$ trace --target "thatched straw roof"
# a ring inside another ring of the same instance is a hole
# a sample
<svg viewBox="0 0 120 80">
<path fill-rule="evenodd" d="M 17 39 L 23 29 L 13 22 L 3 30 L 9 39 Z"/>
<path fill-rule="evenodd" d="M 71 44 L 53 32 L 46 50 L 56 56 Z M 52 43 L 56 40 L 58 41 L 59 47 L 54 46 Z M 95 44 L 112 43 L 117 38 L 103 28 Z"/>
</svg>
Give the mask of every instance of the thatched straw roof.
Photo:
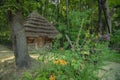
<svg viewBox="0 0 120 80">
<path fill-rule="evenodd" d="M 38 13 L 34 11 L 34 12 L 31 13 L 26 20 L 24 24 L 26 35 L 27 36 L 34 37 L 38 37 L 43 36 L 41 37 L 55 38 L 58 33 L 58 32 L 54 26 L 50 23 L 49 24 L 48 20 L 43 17 Z"/>
</svg>

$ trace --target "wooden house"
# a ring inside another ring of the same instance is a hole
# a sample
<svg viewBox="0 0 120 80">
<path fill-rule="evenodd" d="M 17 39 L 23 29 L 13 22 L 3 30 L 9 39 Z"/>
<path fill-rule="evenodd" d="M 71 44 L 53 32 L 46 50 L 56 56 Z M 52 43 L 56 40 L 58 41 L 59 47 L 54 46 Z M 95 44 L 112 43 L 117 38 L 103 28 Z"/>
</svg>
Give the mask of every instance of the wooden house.
<svg viewBox="0 0 120 80">
<path fill-rule="evenodd" d="M 58 32 L 54 26 L 46 19 L 37 12 L 35 11 L 31 13 L 26 20 L 24 24 L 26 37 L 29 48 L 30 47 L 33 49 L 37 49 L 42 47 L 49 46 L 49 48 L 52 47 L 52 42 L 58 33 Z"/>
</svg>

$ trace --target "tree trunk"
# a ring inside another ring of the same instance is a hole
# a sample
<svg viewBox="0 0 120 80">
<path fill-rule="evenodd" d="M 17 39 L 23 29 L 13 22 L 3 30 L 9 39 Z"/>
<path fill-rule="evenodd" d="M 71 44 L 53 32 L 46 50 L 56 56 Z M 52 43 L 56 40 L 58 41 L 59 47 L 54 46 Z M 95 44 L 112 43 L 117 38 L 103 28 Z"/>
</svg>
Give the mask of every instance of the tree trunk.
<svg viewBox="0 0 120 80">
<path fill-rule="evenodd" d="M 30 58 L 28 54 L 27 46 L 25 33 L 22 23 L 23 19 L 22 21 L 22 14 L 19 12 L 16 13 L 16 14 L 11 17 L 11 22 L 10 20 L 12 32 L 13 45 L 14 53 L 16 64 L 17 67 L 20 68 L 25 67 L 29 67 L 30 65 Z"/>
<path fill-rule="evenodd" d="M 108 0 L 104 0 L 103 10 L 104 12 L 105 18 L 107 25 L 108 28 L 107 29 L 110 34 L 111 34 L 112 30 L 111 32 L 111 19 L 109 9 L 108 4 Z"/>
<path fill-rule="evenodd" d="M 98 27 L 100 35 L 102 35 L 102 0 L 98 0 Z"/>
<path fill-rule="evenodd" d="M 66 0 L 66 21 L 68 32 L 68 34 L 70 37 L 69 33 L 70 34 L 69 21 L 68 14 L 69 16 L 69 4 L 68 0 Z"/>
</svg>

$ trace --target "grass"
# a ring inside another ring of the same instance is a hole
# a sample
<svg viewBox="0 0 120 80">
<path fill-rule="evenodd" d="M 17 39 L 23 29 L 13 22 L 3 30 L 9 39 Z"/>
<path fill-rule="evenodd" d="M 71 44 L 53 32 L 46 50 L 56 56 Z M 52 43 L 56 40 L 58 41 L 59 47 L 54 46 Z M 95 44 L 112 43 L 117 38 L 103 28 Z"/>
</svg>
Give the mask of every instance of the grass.
<svg viewBox="0 0 120 80">
<path fill-rule="evenodd" d="M 107 58 L 107 61 L 110 61 L 120 63 L 120 53 L 113 51 L 112 50 L 109 56 L 109 58 Z"/>
</svg>

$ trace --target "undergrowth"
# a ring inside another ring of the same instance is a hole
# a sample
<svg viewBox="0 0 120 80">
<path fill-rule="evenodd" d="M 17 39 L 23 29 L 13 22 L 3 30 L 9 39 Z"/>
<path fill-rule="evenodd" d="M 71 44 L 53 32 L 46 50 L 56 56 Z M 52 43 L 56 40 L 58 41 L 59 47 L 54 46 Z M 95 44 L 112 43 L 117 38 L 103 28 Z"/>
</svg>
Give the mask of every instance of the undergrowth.
<svg viewBox="0 0 120 80">
<path fill-rule="evenodd" d="M 35 70 L 34 73 L 30 74 L 31 73 L 25 73 L 25 77 L 24 75 L 23 80 L 101 80 L 98 77 L 98 71 L 103 64 L 103 61 L 107 60 L 109 57 L 110 51 L 107 46 L 107 43 L 104 42 L 104 43 L 101 44 L 101 43 L 96 46 L 96 49 L 99 49 L 94 52 L 95 53 L 84 54 L 80 51 L 65 50 L 63 49 L 57 50 L 50 52 L 45 52 L 43 53 L 39 52 L 38 50 L 38 53 L 40 53 L 40 57 L 38 58 L 39 62 L 43 62 L 44 63 L 40 68 Z M 86 52 L 88 52 L 87 50 Z"/>
</svg>

